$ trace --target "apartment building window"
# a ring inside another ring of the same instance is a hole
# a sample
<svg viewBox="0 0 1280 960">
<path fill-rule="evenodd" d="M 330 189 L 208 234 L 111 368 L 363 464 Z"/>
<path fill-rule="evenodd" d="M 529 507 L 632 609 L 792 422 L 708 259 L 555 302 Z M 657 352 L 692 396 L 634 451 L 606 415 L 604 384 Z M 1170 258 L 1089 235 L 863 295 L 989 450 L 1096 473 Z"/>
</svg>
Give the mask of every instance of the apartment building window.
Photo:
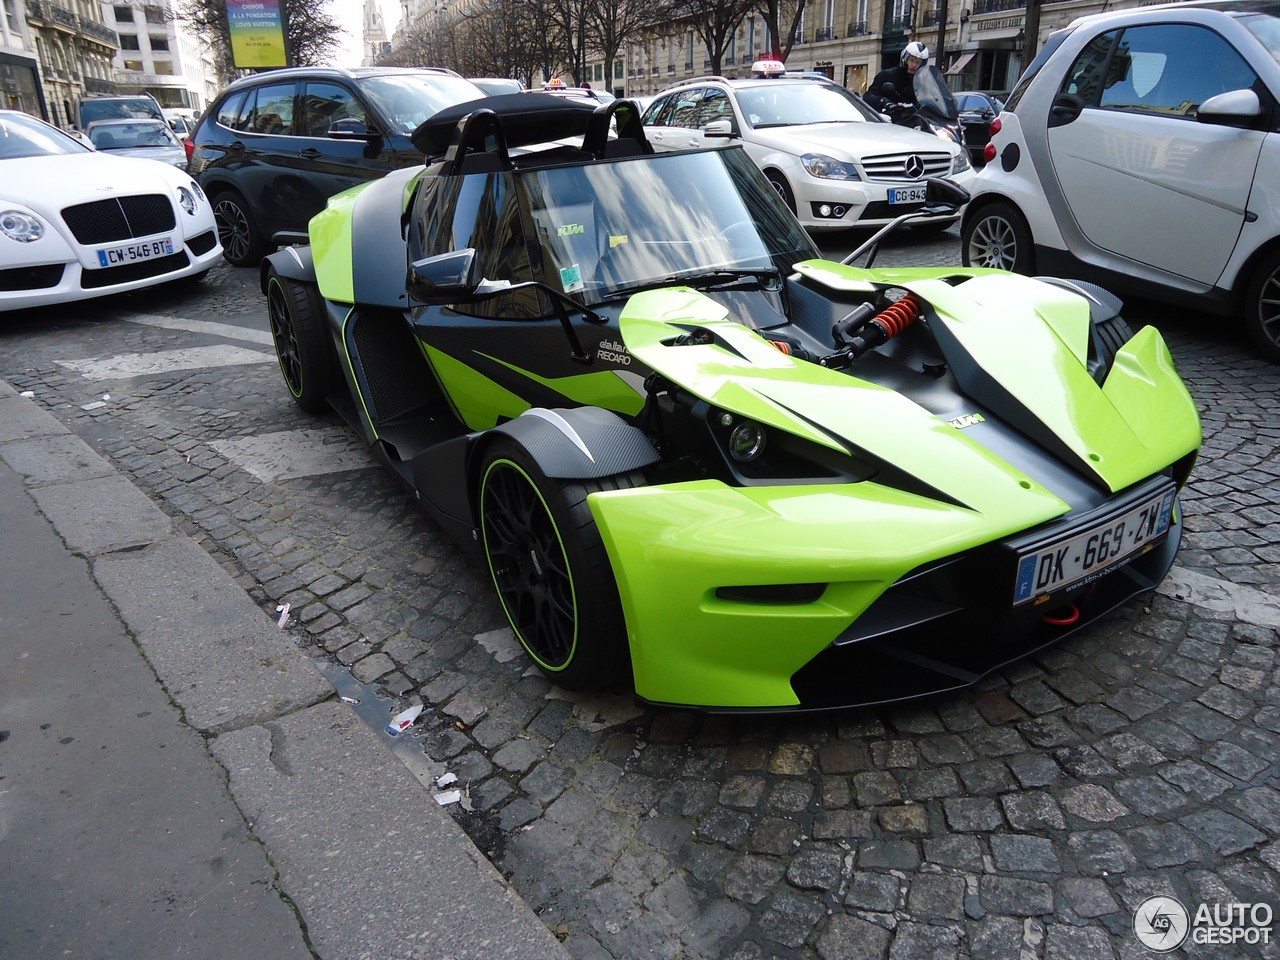
<svg viewBox="0 0 1280 960">
<path fill-rule="evenodd" d="M 118 5 L 113 8 L 115 22 L 119 24 L 130 23 L 134 23 L 133 7 L 125 5 Z"/>
<path fill-rule="evenodd" d="M 123 34 L 119 34 L 119 38 L 121 49 L 126 50 L 136 51 L 140 50 L 139 38 L 137 35 Z"/>
<path fill-rule="evenodd" d="M 152 24 L 162 24 L 166 22 L 165 12 L 162 7 L 149 5 L 144 7 L 144 18 L 147 23 Z"/>
<path fill-rule="evenodd" d="M 172 61 L 154 61 L 153 66 L 153 71 L 155 75 L 166 76 L 174 76 L 174 67 Z"/>
<path fill-rule="evenodd" d="M 19 23 L 16 10 L 16 0 L 4 0 L 4 11 L 9 30 L 12 34 L 17 35 L 19 31 Z"/>
<path fill-rule="evenodd" d="M 157 51 L 168 52 L 170 48 L 168 38 L 164 36 L 149 35 L 149 40 L 151 51 Z"/>
<path fill-rule="evenodd" d="M 755 60 L 757 48 L 756 41 L 756 22 L 754 17 L 750 17 L 747 21 L 746 57 Z"/>
<path fill-rule="evenodd" d="M 124 70 L 135 72 L 142 72 L 143 68 L 142 60 L 124 60 L 123 63 Z"/>
</svg>

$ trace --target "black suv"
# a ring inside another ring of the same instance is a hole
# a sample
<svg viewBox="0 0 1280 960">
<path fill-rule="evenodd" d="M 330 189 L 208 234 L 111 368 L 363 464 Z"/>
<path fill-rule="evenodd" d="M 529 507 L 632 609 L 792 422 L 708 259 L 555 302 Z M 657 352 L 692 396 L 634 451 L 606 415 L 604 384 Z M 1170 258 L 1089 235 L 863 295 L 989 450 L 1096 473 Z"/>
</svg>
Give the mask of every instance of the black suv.
<svg viewBox="0 0 1280 960">
<path fill-rule="evenodd" d="M 381 177 L 393 169 L 422 164 L 423 156 L 413 145 L 409 136 L 423 121 L 445 107 L 486 96 L 483 91 L 454 72 L 439 68 L 290 68 L 256 74 L 230 84 L 211 104 L 194 132 L 189 171 L 211 199 L 226 260 L 234 266 L 256 265 L 268 249 L 299 235 L 305 236 L 309 219 L 324 209 L 326 198 L 357 184 Z"/>
</svg>

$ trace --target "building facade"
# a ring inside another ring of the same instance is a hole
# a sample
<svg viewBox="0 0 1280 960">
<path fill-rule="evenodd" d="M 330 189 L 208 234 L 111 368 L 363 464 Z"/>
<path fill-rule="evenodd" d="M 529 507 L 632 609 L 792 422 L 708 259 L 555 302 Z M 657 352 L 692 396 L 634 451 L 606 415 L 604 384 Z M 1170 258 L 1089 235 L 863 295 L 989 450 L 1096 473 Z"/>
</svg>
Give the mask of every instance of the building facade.
<svg viewBox="0 0 1280 960">
<path fill-rule="evenodd" d="M 97 0 L 14 0 L 17 10 L 24 16 L 39 64 L 40 88 L 38 111 L 28 110 L 59 126 L 69 127 L 75 123 L 76 106 L 82 97 L 89 94 L 114 92 L 111 61 L 118 46 L 117 34 L 104 23 Z"/>
<path fill-rule="evenodd" d="M 0 108 L 19 110 L 46 118 L 47 113 L 40 81 L 39 61 L 33 36 L 26 19 L 25 9 L 18 0 L 0 0 Z"/>
<path fill-rule="evenodd" d="M 100 3 L 104 19 L 114 28 L 119 39 L 119 48 L 112 60 L 112 78 L 119 93 L 151 93 L 164 108 L 195 115 L 218 93 L 219 85 L 209 46 L 189 31 L 177 17 L 171 0 L 160 0 L 154 3 Z"/>
<path fill-rule="evenodd" d="M 380 57 L 389 50 L 391 46 L 381 5 L 379 0 L 365 0 L 362 23 L 362 66 L 375 65 Z"/>
</svg>

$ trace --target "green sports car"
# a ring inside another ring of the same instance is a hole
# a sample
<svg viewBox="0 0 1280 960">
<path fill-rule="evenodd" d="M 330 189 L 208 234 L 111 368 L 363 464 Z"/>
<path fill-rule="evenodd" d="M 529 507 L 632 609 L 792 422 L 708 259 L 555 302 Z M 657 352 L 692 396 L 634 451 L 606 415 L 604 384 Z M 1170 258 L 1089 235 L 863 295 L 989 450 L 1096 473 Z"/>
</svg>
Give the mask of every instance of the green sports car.
<svg viewBox="0 0 1280 960">
<path fill-rule="evenodd" d="M 263 262 L 262 282 L 284 383 L 303 410 L 338 409 L 439 524 L 487 566 L 512 629 L 531 659 L 560 686 L 591 690 L 631 682 L 640 700 L 721 711 L 811 709 L 893 701 L 961 687 L 1084 626 L 1162 580 L 1182 537 L 1178 498 L 1202 438 L 1196 409 L 1156 329 L 1129 330 L 1110 294 L 1085 284 L 972 268 L 874 269 L 826 260 L 740 147 L 654 154 L 629 100 L 601 106 L 525 93 L 450 107 L 414 132 L 427 163 L 337 195 L 309 225 L 309 243 L 284 248 Z M 967 196 L 953 184 L 930 180 L 926 204 L 905 207 L 899 220 L 954 210 Z"/>
</svg>

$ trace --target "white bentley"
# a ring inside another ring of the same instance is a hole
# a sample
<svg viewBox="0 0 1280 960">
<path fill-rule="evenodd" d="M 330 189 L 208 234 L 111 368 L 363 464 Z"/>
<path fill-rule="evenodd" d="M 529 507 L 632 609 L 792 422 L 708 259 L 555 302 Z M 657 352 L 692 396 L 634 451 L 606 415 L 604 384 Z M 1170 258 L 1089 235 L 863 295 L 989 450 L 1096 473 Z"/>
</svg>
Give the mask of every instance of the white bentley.
<svg viewBox="0 0 1280 960">
<path fill-rule="evenodd" d="M 219 259 L 221 249 L 210 204 L 199 187 L 184 171 L 151 161 L 98 153 L 36 117 L 20 112 L 0 109 L 0 311 L 73 301 L 129 291 L 178 279 L 200 280 Z"/>
</svg>

